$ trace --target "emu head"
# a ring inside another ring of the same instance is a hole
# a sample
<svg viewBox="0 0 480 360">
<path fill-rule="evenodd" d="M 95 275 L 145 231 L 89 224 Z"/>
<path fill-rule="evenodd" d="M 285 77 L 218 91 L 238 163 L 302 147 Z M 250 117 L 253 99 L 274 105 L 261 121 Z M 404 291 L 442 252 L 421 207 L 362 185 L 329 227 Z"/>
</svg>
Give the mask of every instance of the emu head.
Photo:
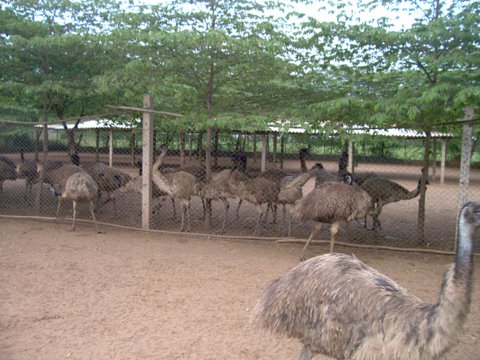
<svg viewBox="0 0 480 360">
<path fill-rule="evenodd" d="M 480 202 L 476 202 L 470 201 L 472 202 L 467 202 L 463 207 L 461 214 L 467 224 L 474 226 L 475 230 L 479 228 L 480 226 Z"/>
<path fill-rule="evenodd" d="M 314 164 L 311 169 L 314 170 L 324 169 L 324 167 L 322 163 L 318 162 Z"/>
<path fill-rule="evenodd" d="M 122 177 L 119 175 L 115 175 L 114 174 L 113 179 L 114 188 L 120 188 L 122 185 Z"/>
<path fill-rule="evenodd" d="M 232 155 L 231 159 L 235 168 L 241 171 L 245 172 L 246 170 L 247 164 L 247 160 L 248 158 L 246 153 L 242 152 L 239 152 Z"/>
<path fill-rule="evenodd" d="M 70 156 L 72 164 L 75 165 L 79 166 L 80 164 L 80 159 L 78 154 L 73 154 Z"/>
</svg>

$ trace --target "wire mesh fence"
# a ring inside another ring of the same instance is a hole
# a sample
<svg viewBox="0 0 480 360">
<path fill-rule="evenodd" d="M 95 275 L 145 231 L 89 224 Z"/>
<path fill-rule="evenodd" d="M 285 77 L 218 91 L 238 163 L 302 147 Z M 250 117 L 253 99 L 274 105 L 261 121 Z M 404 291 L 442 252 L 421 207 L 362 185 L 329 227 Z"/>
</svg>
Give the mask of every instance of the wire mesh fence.
<svg viewBox="0 0 480 360">
<path fill-rule="evenodd" d="M 340 224 L 336 241 L 358 244 L 399 248 L 424 248 L 450 251 L 454 249 L 459 173 L 459 139 L 433 139 L 432 154 L 438 161 L 431 161 L 426 196 L 424 230 L 419 219 L 419 184 L 425 148 L 424 139 L 376 137 L 364 137 L 355 141 L 352 177 L 338 176 L 342 153 L 346 150 L 345 139 L 338 136 L 293 134 L 244 134 L 236 132 L 214 132 L 212 142 L 212 179 L 207 181 L 205 169 L 205 132 L 186 133 L 182 136 L 156 129 L 154 139 L 158 171 L 157 176 L 164 185 L 153 183 L 151 229 L 242 236 L 307 239 L 317 216 L 324 216 L 324 222 L 331 223 L 328 218 L 342 207 L 352 207 L 352 196 L 346 187 L 331 195 L 336 205 L 328 205 L 326 199 L 317 199 L 310 218 L 298 215 L 298 202 L 323 182 L 354 183 L 349 186 L 372 192 L 372 186 L 388 192 L 374 218 L 361 216 Z M 58 197 L 66 191 L 66 180 L 72 173 L 84 171 L 90 174 L 98 190 L 94 197 L 95 213 L 97 221 L 138 228 L 142 226 L 141 132 L 138 128 L 124 129 L 94 129 L 78 130 L 75 135 L 74 157 L 66 132 L 61 129 L 48 131 L 48 146 L 44 146 L 42 134 L 30 125 L 1 125 L 0 146 L 0 215 L 57 216 Z M 475 165 L 480 159 L 479 150 L 474 147 L 470 177 L 469 199 L 480 199 L 480 172 Z M 58 218 L 71 218 L 73 214 L 71 202 L 64 201 L 58 213 Z M 79 204 L 77 218 L 91 219 L 88 206 Z M 380 178 L 389 182 L 387 191 L 373 181 L 362 183 L 366 177 Z M 330 240 L 329 226 L 324 226 L 315 239 Z M 440 168 L 440 153 L 445 151 L 446 167 Z M 329 206 L 333 206 L 331 215 L 318 215 Z M 163 156 L 159 149 L 162 143 L 168 150 Z M 419 232 L 424 232 L 424 241 L 419 243 Z M 262 149 L 266 145 L 267 155 L 262 160 Z M 293 208 L 297 208 L 297 216 L 291 216 Z M 259 223 L 260 210 L 264 216 Z"/>
</svg>

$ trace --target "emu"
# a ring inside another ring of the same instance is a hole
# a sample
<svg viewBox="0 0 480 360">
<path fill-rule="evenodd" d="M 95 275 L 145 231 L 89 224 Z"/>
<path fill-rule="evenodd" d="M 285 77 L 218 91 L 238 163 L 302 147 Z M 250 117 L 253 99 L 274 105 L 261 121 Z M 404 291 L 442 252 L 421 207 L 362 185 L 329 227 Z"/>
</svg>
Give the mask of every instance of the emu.
<svg viewBox="0 0 480 360">
<path fill-rule="evenodd" d="M 275 333 L 299 339 L 303 344 L 300 360 L 309 360 L 316 354 L 323 354 L 337 359 L 366 360 L 431 360 L 438 359 L 447 352 L 461 330 L 470 307 L 473 264 L 473 241 L 475 232 L 480 225 L 480 202 L 469 202 L 464 205 L 459 216 L 455 261 L 445 273 L 437 304 L 425 303 L 392 280 L 352 256 L 335 253 L 318 256 L 298 265 L 271 282 L 263 291 L 253 313 L 253 323 Z"/>
<path fill-rule="evenodd" d="M 310 235 L 302 251 L 301 260 L 305 260 L 305 252 L 310 242 L 315 235 L 319 233 L 324 223 L 332 224 L 330 230 L 331 237 L 330 244 L 330 252 L 332 252 L 338 231 L 341 222 L 348 222 L 356 219 L 363 218 L 368 214 L 372 215 L 375 212 L 371 197 L 363 190 L 359 187 L 336 182 L 325 182 L 315 188 L 303 198 L 297 202 L 291 213 L 292 217 L 299 221 L 316 221 L 319 223 L 314 225 Z"/>
<path fill-rule="evenodd" d="M 75 231 L 77 203 L 80 201 L 89 201 L 90 211 L 97 234 L 99 231 L 94 212 L 94 201 L 98 194 L 98 187 L 95 181 L 89 174 L 83 171 L 80 171 L 69 176 L 66 181 L 64 190 L 60 187 L 55 187 L 52 191 L 59 199 L 56 215 L 57 219 L 59 213 L 62 200 L 72 200 L 73 204 L 73 218 L 72 231 Z"/>
</svg>

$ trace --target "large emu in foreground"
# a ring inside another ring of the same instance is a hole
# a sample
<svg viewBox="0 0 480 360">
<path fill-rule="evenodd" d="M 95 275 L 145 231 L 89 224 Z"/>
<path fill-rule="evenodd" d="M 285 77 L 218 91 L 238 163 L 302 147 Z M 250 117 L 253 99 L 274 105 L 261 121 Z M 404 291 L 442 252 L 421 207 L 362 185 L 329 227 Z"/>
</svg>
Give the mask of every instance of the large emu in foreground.
<svg viewBox="0 0 480 360">
<path fill-rule="evenodd" d="M 298 221 L 317 221 L 318 223 L 314 225 L 310 235 L 302 251 L 301 260 L 305 259 L 304 254 L 310 242 L 315 235 L 319 233 L 324 223 L 332 224 L 330 230 L 331 237 L 330 244 L 330 252 L 332 252 L 340 223 L 345 222 L 347 223 L 352 220 L 363 218 L 368 214 L 374 214 L 374 209 L 371 197 L 363 190 L 359 187 L 337 182 L 326 182 L 316 187 L 296 204 L 291 213 L 292 217 Z"/>
<path fill-rule="evenodd" d="M 440 358 L 449 348 L 460 331 L 469 310 L 471 294 L 473 263 L 472 245 L 475 231 L 480 225 L 480 202 L 468 202 L 461 210 L 459 221 L 455 262 L 444 275 L 438 303 L 434 304 L 425 303 L 389 278 L 366 265 L 354 257 L 337 253 L 318 256 L 300 264 L 270 283 L 263 292 L 253 314 L 253 323 L 276 333 L 299 339 L 304 345 L 300 359 L 306 360 L 317 354 L 323 354 L 338 359 L 361 360 L 431 360 Z"/>
</svg>

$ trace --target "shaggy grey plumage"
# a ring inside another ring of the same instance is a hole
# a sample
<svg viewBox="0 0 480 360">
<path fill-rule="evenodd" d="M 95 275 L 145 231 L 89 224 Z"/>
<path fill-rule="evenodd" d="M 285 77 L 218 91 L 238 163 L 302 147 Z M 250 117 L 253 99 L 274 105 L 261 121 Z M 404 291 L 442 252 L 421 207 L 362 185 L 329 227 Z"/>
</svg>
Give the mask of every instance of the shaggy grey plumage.
<svg viewBox="0 0 480 360">
<path fill-rule="evenodd" d="M 301 258 L 303 261 L 305 252 L 311 240 L 315 234 L 319 233 L 322 227 L 322 223 L 327 223 L 332 224 L 330 231 L 331 236 L 330 249 L 332 253 L 337 232 L 341 222 L 348 222 L 359 218 L 363 218 L 368 214 L 374 211 L 372 200 L 370 196 L 363 190 L 359 187 L 337 182 L 326 182 L 316 187 L 296 204 L 292 211 L 293 218 L 299 221 L 315 221 L 319 223 L 314 225 L 311 233 L 302 251 Z"/>
<path fill-rule="evenodd" d="M 89 201 L 90 211 L 96 231 L 99 232 L 94 212 L 94 204 L 93 200 L 98 196 L 98 187 L 96 182 L 90 175 L 83 171 L 75 173 L 67 178 L 65 183 L 65 187 L 60 193 L 56 216 L 58 216 L 62 200 L 72 200 L 73 206 L 73 219 L 72 230 L 75 230 L 77 203 L 81 201 Z"/>
<path fill-rule="evenodd" d="M 365 181 L 360 187 L 367 192 L 371 197 L 373 202 L 376 206 L 377 210 L 373 216 L 373 229 L 380 228 L 381 224 L 378 218 L 384 205 L 400 201 L 413 199 L 419 195 L 421 190 L 421 179 L 419 179 L 417 187 L 410 191 L 399 184 L 388 179 L 376 176 L 374 176 Z M 366 217 L 364 226 L 367 227 Z"/>
<path fill-rule="evenodd" d="M 236 196 L 232 194 L 230 187 L 230 176 L 231 170 L 226 169 L 213 176 L 210 181 L 202 186 L 199 192 L 200 198 L 207 200 L 218 200 L 222 201 L 225 210 L 224 215 L 222 226 L 218 232 L 223 233 L 225 229 L 227 219 L 230 206 L 228 199 L 232 198 L 236 198 Z"/>
<path fill-rule="evenodd" d="M 289 215 L 288 218 L 288 236 L 290 236 L 291 230 L 291 221 L 292 217 L 290 213 L 291 211 L 291 207 L 299 200 L 303 197 L 303 191 L 302 187 L 306 184 L 306 182 L 316 175 L 316 169 L 312 168 L 312 169 L 299 175 L 295 177 L 291 176 L 285 177 L 282 180 L 280 184 L 280 190 L 278 196 L 278 203 L 283 205 L 283 216 L 285 220 L 287 207 Z"/>
<path fill-rule="evenodd" d="M 42 176 L 41 172 L 44 172 L 43 177 L 45 182 L 62 191 L 65 189 L 66 182 L 69 177 L 74 174 L 82 171 L 82 169 L 78 166 L 70 164 L 64 165 L 59 168 L 53 170 L 49 170 L 45 164 L 39 162 L 37 165 L 37 170 L 41 178 Z"/>
<path fill-rule="evenodd" d="M 352 177 L 350 173 L 345 171 L 338 171 L 336 176 L 325 169 L 322 163 L 318 162 L 311 169 L 315 169 L 316 173 L 315 184 L 315 188 L 327 182 L 340 182 L 348 184 L 352 184 Z"/>
<path fill-rule="evenodd" d="M 38 162 L 34 160 L 22 159 L 22 161 L 17 164 L 16 168 L 17 178 L 25 179 L 26 185 L 25 189 L 24 198 L 26 199 L 29 194 L 31 194 L 33 185 L 38 181 L 39 174 L 38 171 Z M 42 166 L 48 172 L 52 171 L 59 168 L 63 166 L 63 162 L 58 160 L 49 160 Z"/>
<path fill-rule="evenodd" d="M 231 194 L 239 198 L 240 200 L 249 202 L 255 206 L 258 216 L 257 224 L 254 230 L 253 234 L 256 235 L 258 234 L 263 213 L 262 204 L 276 204 L 278 200 L 279 188 L 277 183 L 262 177 L 250 178 L 238 171 L 239 170 L 231 169 L 229 176 L 229 186 Z"/>
<path fill-rule="evenodd" d="M 253 323 L 277 334 L 299 339 L 304 345 L 300 360 L 307 360 L 317 353 L 343 360 L 432 360 L 441 358 L 448 350 L 461 330 L 470 307 L 473 264 L 472 246 L 475 231 L 480 225 L 480 202 L 469 202 L 462 208 L 459 221 L 455 262 L 444 275 L 438 302 L 434 304 L 425 303 L 392 280 L 366 265 L 354 257 L 342 254 L 327 254 L 313 258 L 300 264 L 270 283 L 263 291 L 253 313 Z"/>
<path fill-rule="evenodd" d="M 107 194 L 107 198 L 101 206 L 102 206 L 111 201 L 114 207 L 114 214 L 117 215 L 116 206 L 116 200 L 112 193 L 123 186 L 124 186 L 131 180 L 131 176 L 117 168 L 108 166 L 105 164 L 98 162 L 84 168 L 84 170 L 94 179 L 98 186 L 97 209 L 100 208 L 99 202 L 103 191 Z"/>
<path fill-rule="evenodd" d="M 355 173 L 353 180 L 357 185 L 361 185 L 369 179 L 379 177 L 379 175 L 373 172 L 367 172 L 365 173 Z"/>
<path fill-rule="evenodd" d="M 198 188 L 197 181 L 195 176 L 185 171 L 177 171 L 173 173 L 163 173 L 160 168 L 167 151 L 166 147 L 162 146 L 160 155 L 153 166 L 152 177 L 153 182 L 157 185 L 160 190 L 164 191 L 172 197 L 179 200 L 181 203 L 182 209 L 181 224 L 180 231 L 190 231 L 190 205 L 192 196 L 196 195 Z M 186 219 L 186 228 L 185 225 L 185 217 Z"/>
<path fill-rule="evenodd" d="M 123 187 L 119 189 L 122 192 L 134 192 L 142 194 L 143 190 L 142 183 L 142 175 L 139 175 L 128 182 Z M 152 182 L 152 199 L 160 199 L 157 203 L 152 206 L 152 213 L 155 213 L 158 208 L 161 207 L 161 202 L 165 201 L 165 197 L 170 197 L 169 194 L 159 188 L 156 184 Z M 172 202 L 174 217 L 176 219 L 175 202 L 174 198 L 170 198 Z"/>
<path fill-rule="evenodd" d="M 3 182 L 7 180 L 16 180 L 16 167 L 13 161 L 12 162 L 9 158 L 2 156 L 0 156 L 0 193 L 4 192 L 3 191 Z"/>
</svg>

